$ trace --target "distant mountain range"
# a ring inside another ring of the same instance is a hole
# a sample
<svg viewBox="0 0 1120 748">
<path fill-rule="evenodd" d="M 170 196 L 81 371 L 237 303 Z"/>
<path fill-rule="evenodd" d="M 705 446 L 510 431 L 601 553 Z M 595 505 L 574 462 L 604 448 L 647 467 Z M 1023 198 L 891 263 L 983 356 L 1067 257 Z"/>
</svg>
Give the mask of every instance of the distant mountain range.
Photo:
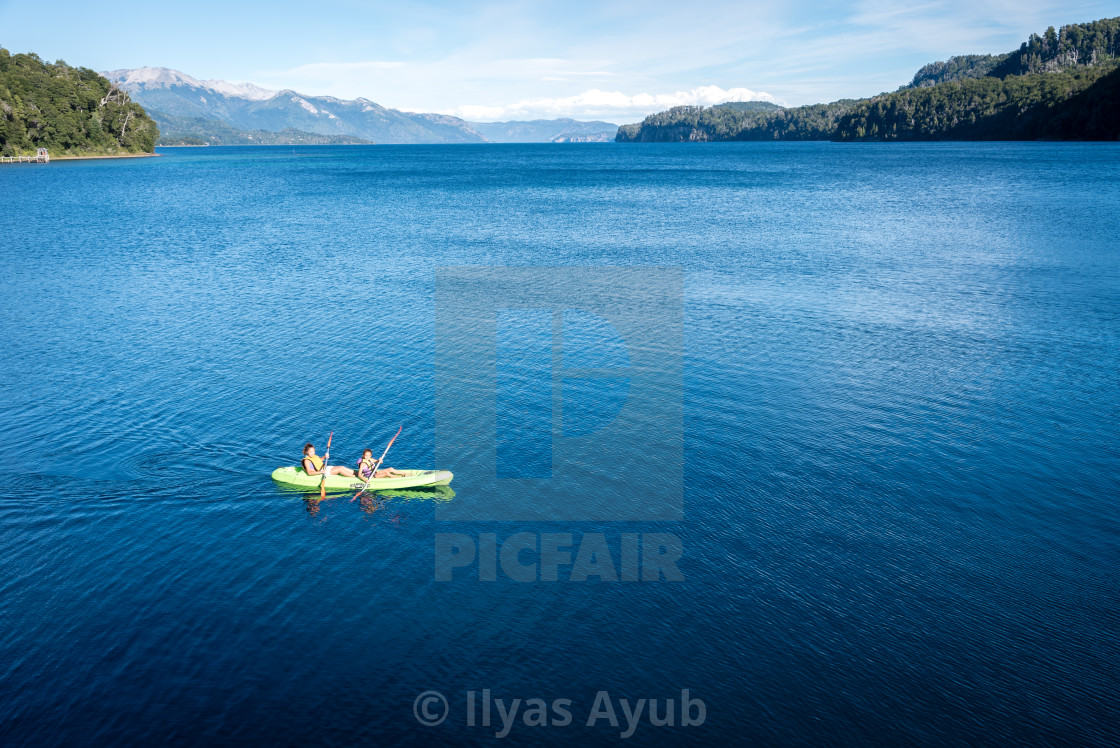
<svg viewBox="0 0 1120 748">
<path fill-rule="evenodd" d="M 569 119 L 476 123 L 447 115 L 408 112 L 387 108 L 365 98 L 351 100 L 303 95 L 291 90 L 272 91 L 248 83 L 238 84 L 217 80 L 199 80 L 171 68 L 142 68 L 102 72 L 105 77 L 130 94 L 161 126 L 161 144 L 210 142 L 216 144 L 278 142 L 283 143 L 332 142 L 421 143 L 548 142 L 612 141 L 619 127 L 606 122 L 582 122 Z"/>
<path fill-rule="evenodd" d="M 923 66 L 908 84 L 895 91 L 864 99 L 851 99 L 791 108 L 766 108 L 751 102 L 704 107 L 682 106 L 648 116 L 643 122 L 620 127 L 617 142 L 682 142 L 806 140 L 875 141 L 984 140 L 1120 140 L 1120 17 L 1048 29 L 1040 36 L 1034 34 L 1015 51 L 1000 55 L 963 55 Z"/>
<path fill-rule="evenodd" d="M 549 120 L 514 121 L 500 122 L 466 122 L 468 126 L 491 142 L 518 143 L 549 142 L 605 142 L 614 140 L 618 126 L 610 123 L 599 121 L 584 122 L 571 119 L 554 119 Z"/>
</svg>

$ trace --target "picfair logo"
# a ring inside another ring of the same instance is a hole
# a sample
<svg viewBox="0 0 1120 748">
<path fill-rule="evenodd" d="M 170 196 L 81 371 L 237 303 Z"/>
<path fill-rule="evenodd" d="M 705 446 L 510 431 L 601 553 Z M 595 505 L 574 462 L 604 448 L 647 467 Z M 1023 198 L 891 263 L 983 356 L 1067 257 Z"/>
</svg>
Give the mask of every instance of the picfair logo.
<svg viewBox="0 0 1120 748">
<path fill-rule="evenodd" d="M 437 519 L 452 521 L 663 521 L 683 518 L 682 352 L 683 282 L 680 268 L 588 267 L 458 267 L 437 269 L 435 289 L 436 323 L 436 463 L 454 470 L 460 483 L 472 484 L 471 502 L 450 502 L 437 508 Z"/>
</svg>

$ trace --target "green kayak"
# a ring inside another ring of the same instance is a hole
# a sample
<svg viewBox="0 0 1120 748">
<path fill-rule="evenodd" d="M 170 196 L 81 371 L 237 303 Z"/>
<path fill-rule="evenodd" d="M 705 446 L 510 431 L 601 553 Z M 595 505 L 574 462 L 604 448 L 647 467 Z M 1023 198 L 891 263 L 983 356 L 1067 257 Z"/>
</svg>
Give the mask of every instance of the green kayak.
<svg viewBox="0 0 1120 748">
<path fill-rule="evenodd" d="M 351 490 L 356 491 L 366 487 L 370 490 L 395 489 L 435 486 L 445 486 L 451 482 L 453 475 L 449 470 L 403 470 L 404 476 L 371 479 L 368 484 L 358 478 L 332 475 L 326 477 L 325 488 L 332 491 Z M 278 467 L 272 474 L 273 480 L 291 487 L 317 490 L 320 486 L 321 476 L 309 476 L 301 467 L 295 466 Z"/>
</svg>

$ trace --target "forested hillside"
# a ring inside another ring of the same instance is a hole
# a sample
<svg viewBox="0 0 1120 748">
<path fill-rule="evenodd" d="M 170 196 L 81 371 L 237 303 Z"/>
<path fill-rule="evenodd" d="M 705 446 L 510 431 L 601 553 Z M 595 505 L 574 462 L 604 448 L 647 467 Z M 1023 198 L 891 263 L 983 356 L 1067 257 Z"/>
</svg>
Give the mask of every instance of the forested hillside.
<svg viewBox="0 0 1120 748">
<path fill-rule="evenodd" d="M 1120 17 L 1073 25 L 1063 26 L 1057 33 L 1052 26 L 1041 36 L 1032 34 L 1018 51 L 1008 54 L 1003 62 L 992 70 L 991 76 L 1001 78 L 1016 75 L 1057 71 L 1078 66 L 1092 66 L 1120 57 Z"/>
<path fill-rule="evenodd" d="M 746 108 L 733 105 L 719 105 L 707 108 L 696 106 L 680 106 L 661 113 L 648 116 L 642 123 L 621 126 L 615 140 L 622 142 L 694 142 L 740 140 L 827 140 L 831 138 L 841 117 L 851 110 L 856 100 L 841 100 L 836 102 L 786 109 L 771 105 L 766 108 Z"/>
<path fill-rule="evenodd" d="M 862 103 L 840 119 L 833 137 L 838 140 L 1020 140 L 1053 139 L 1114 140 L 1120 135 L 1120 99 L 1116 99 L 1118 72 L 1116 63 L 1107 65 L 1073 69 L 1061 72 L 1015 76 L 1002 80 L 990 77 L 950 82 L 927 88 L 907 89 Z"/>
<path fill-rule="evenodd" d="M 158 135 L 158 127 L 141 106 L 131 101 L 128 95 L 92 70 L 72 67 L 63 62 L 45 63 L 35 54 L 13 54 L 0 47 L 0 153 L 7 155 L 33 154 L 38 147 L 46 147 L 52 155 L 100 155 L 153 152 Z"/>
<path fill-rule="evenodd" d="M 922 67 L 907 86 L 875 97 L 769 111 L 740 111 L 727 107 L 679 107 L 647 117 L 642 123 L 620 127 L 616 140 L 623 142 L 662 142 L 752 140 L 984 140 L 1060 139 L 1113 140 L 1120 138 L 1120 77 L 1120 17 L 1048 30 L 1042 35 L 1032 35 L 1017 51 L 999 55 L 963 55 Z"/>
<path fill-rule="evenodd" d="M 909 85 L 901 88 L 924 88 L 951 81 L 980 78 L 989 75 L 995 67 L 1006 60 L 1009 55 L 963 55 L 952 57 L 945 61 L 934 62 L 921 67 Z"/>
</svg>

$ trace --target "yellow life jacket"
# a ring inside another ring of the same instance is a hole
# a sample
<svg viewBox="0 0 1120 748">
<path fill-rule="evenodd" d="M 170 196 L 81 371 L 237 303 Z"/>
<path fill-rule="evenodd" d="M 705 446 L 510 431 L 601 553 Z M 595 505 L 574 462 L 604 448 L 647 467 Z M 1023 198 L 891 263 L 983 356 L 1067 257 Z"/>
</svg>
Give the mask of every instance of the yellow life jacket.
<svg viewBox="0 0 1120 748">
<path fill-rule="evenodd" d="M 310 460 L 314 467 L 316 471 L 321 471 L 323 467 L 323 459 L 317 455 L 304 455 L 304 459 Z"/>
</svg>

